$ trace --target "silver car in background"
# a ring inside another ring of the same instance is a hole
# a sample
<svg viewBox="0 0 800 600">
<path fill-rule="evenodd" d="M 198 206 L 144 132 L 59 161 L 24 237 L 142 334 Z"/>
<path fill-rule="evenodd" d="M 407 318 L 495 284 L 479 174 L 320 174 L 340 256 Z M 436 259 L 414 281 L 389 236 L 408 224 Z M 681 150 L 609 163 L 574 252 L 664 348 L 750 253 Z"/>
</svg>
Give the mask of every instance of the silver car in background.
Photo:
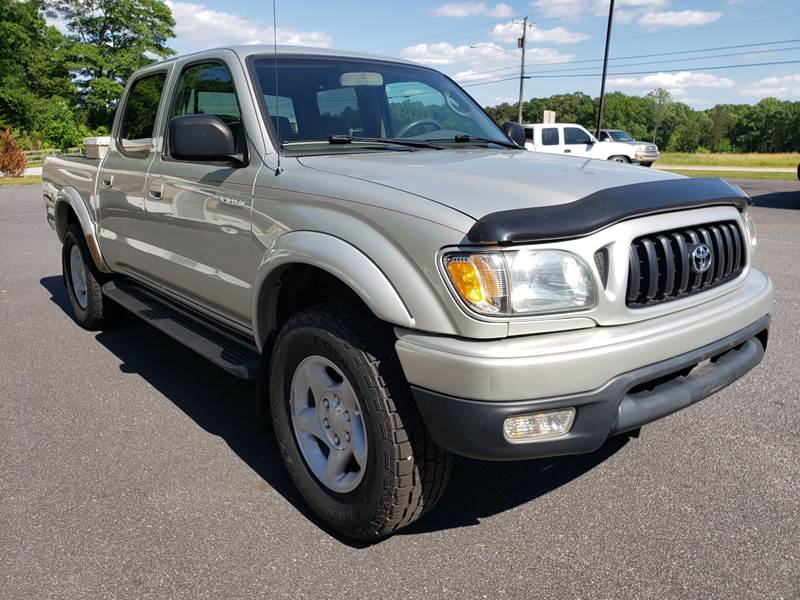
<svg viewBox="0 0 800 600">
<path fill-rule="evenodd" d="M 599 142 L 615 142 L 632 144 L 635 148 L 635 158 L 641 166 L 650 167 L 656 161 L 660 159 L 660 154 L 657 146 L 653 143 L 636 140 L 625 131 L 617 129 L 600 129 Z"/>
</svg>

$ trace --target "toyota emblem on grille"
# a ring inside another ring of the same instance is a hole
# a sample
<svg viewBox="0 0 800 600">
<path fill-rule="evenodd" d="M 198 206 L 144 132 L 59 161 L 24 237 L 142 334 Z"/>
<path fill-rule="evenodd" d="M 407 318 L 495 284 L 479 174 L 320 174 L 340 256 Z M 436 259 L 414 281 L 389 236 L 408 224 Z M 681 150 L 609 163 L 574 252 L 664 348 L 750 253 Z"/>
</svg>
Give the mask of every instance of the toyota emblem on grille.
<svg viewBox="0 0 800 600">
<path fill-rule="evenodd" d="M 710 248 L 705 244 L 697 244 L 691 251 L 690 256 L 692 269 L 696 273 L 702 274 L 708 270 L 711 265 L 712 259 Z"/>
</svg>

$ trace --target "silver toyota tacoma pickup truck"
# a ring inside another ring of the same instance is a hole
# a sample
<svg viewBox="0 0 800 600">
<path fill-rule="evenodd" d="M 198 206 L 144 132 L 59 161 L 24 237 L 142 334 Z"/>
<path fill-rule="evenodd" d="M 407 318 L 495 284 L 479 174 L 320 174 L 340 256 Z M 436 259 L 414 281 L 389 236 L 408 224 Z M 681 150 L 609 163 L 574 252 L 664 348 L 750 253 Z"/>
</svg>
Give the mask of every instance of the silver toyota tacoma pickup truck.
<svg viewBox="0 0 800 600">
<path fill-rule="evenodd" d="M 259 380 L 258 414 L 270 415 L 280 452 L 300 493 L 324 523 L 346 536 L 370 540 L 412 523 L 435 505 L 446 486 L 453 454 L 492 460 L 521 459 L 592 452 L 614 435 L 632 430 L 692 404 L 740 378 L 761 360 L 767 344 L 772 292 L 770 279 L 751 265 L 757 241 L 745 192 L 720 180 L 698 180 L 609 162 L 526 152 L 520 124 L 496 125 L 473 99 L 443 73 L 396 59 L 315 49 L 245 46 L 211 50 L 153 64 L 131 76 L 119 106 L 106 156 L 48 158 L 43 174 L 46 215 L 63 245 L 64 280 L 77 323 L 90 330 L 112 326 L 125 311 L 133 313 L 236 376 Z"/>
</svg>

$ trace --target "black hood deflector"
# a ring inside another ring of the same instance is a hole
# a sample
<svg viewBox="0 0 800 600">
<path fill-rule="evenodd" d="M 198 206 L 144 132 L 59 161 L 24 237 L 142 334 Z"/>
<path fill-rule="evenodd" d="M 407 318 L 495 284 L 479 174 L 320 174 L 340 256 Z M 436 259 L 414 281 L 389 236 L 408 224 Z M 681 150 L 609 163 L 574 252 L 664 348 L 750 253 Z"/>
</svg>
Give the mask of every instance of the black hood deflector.
<svg viewBox="0 0 800 600">
<path fill-rule="evenodd" d="M 639 183 L 600 190 L 576 201 L 564 204 L 511 210 L 492 213 L 483 217 L 474 224 L 467 234 L 467 240 L 476 243 L 496 243 L 507 244 L 570 239 L 587 235 L 619 222 L 637 217 L 679 210 L 718 205 L 731 205 L 743 210 L 750 202 L 749 196 L 740 189 L 720 179 L 688 179 L 681 178 Z"/>
</svg>

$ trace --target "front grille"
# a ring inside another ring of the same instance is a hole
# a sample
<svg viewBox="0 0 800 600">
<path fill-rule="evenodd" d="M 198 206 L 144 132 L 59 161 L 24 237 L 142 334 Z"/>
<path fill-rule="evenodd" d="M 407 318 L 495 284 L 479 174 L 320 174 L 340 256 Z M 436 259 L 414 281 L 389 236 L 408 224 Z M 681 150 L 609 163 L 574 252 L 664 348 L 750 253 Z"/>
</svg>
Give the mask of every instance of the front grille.
<svg viewBox="0 0 800 600">
<path fill-rule="evenodd" d="M 740 274 L 746 262 L 746 248 L 745 239 L 736 223 L 729 221 L 651 234 L 635 239 L 630 248 L 627 305 L 634 308 L 643 307 L 684 297 L 730 281 Z M 705 271 L 698 270 L 703 266 L 704 244 L 709 251 L 707 259 L 710 263 Z M 699 256 L 692 256 L 696 249 Z"/>
</svg>

